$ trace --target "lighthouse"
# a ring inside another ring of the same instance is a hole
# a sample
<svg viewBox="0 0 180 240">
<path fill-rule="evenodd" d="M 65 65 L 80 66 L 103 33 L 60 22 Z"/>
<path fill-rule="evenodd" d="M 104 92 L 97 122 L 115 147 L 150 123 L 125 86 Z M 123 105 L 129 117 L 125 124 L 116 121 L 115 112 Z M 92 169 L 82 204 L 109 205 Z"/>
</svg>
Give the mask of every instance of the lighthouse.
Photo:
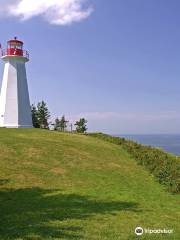
<svg viewBox="0 0 180 240">
<path fill-rule="evenodd" d="M 32 120 L 30 103 L 29 96 L 25 64 L 29 61 L 29 55 L 27 51 L 23 50 L 23 42 L 18 40 L 15 36 L 15 38 L 7 42 L 7 48 L 4 50 L 2 50 L 1 57 L 4 63 L 4 71 L 1 90 L 0 95 L 0 127 L 15 128 L 32 128 Z"/>
</svg>

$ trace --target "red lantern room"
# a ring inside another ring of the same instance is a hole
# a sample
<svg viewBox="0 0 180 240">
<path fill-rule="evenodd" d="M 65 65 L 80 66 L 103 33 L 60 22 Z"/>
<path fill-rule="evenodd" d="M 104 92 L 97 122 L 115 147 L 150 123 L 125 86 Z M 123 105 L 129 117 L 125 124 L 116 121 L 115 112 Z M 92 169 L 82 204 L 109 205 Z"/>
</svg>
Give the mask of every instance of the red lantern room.
<svg viewBox="0 0 180 240">
<path fill-rule="evenodd" d="M 23 56 L 23 42 L 18 40 L 16 38 L 13 40 L 9 40 L 7 44 L 7 55 L 12 55 Z"/>
<path fill-rule="evenodd" d="M 16 39 L 18 38 L 16 36 L 14 39 L 10 40 L 7 42 L 7 46 L 6 50 L 2 50 L 2 56 L 16 56 L 28 58 L 26 59 L 29 60 L 29 55 L 27 51 L 23 50 L 23 42 Z"/>
</svg>

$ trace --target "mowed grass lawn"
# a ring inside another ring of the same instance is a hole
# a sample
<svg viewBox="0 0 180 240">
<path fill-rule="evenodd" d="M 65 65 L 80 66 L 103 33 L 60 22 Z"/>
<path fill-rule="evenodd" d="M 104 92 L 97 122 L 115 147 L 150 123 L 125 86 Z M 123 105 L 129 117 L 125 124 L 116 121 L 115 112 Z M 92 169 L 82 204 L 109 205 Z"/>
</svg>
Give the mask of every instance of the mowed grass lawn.
<svg viewBox="0 0 180 240">
<path fill-rule="evenodd" d="M 142 166 L 138 166 L 135 160 L 133 159 L 119 146 L 86 136 L 73 134 L 53 132 L 44 130 L 28 129 L 0 129 L 0 240 L 19 240 L 26 239 L 31 240 L 62 239 L 109 240 L 158 239 L 180 239 L 180 226 L 179 222 L 180 216 L 180 211 L 179 196 L 166 192 Z M 149 228 L 174 229 L 174 234 L 145 234 L 140 237 L 135 236 L 134 229 L 138 226 Z"/>
</svg>

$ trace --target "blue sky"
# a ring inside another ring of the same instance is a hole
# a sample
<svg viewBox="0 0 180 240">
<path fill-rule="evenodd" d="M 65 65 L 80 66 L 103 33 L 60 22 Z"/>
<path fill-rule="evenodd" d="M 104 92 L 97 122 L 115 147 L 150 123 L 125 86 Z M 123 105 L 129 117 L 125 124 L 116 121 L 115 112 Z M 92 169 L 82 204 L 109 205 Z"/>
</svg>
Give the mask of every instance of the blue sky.
<svg viewBox="0 0 180 240">
<path fill-rule="evenodd" d="M 31 60 L 27 65 L 28 80 L 31 103 L 36 103 L 43 99 L 47 102 L 53 117 L 65 114 L 71 122 L 82 116 L 87 117 L 89 131 L 102 131 L 115 134 L 136 133 L 180 133 L 180 13 L 180 2 L 176 0 L 153 0 L 149 1 L 141 0 L 91 0 L 87 1 L 79 0 L 79 6 L 67 7 L 66 2 L 73 4 L 74 0 L 62 0 L 61 4 L 57 6 L 57 0 L 51 1 L 56 3 L 57 11 L 52 10 L 53 6 L 45 6 L 46 0 L 36 0 L 30 12 L 27 0 L 1 0 L 2 7 L 0 11 L 0 21 L 1 33 L 0 40 L 3 46 L 7 45 L 6 41 L 15 36 L 25 42 L 25 48 L 29 51 Z M 1 80 L 3 72 L 3 63 L 0 67 Z M 46 7 L 35 6 L 37 2 Z"/>
</svg>

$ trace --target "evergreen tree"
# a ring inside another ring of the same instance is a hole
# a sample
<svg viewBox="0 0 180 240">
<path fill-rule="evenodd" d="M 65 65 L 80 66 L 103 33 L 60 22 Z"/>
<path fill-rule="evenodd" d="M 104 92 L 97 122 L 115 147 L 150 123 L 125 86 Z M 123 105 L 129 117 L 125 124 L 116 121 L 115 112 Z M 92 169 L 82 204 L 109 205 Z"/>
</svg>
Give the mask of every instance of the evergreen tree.
<svg viewBox="0 0 180 240">
<path fill-rule="evenodd" d="M 54 129 L 55 131 L 59 131 L 60 129 L 60 122 L 59 118 L 56 118 L 55 121 L 56 122 L 52 125 L 54 125 Z"/>
<path fill-rule="evenodd" d="M 38 112 L 36 106 L 32 104 L 31 108 L 32 118 L 33 127 L 38 128 L 40 128 L 40 126 L 38 118 Z"/>
<path fill-rule="evenodd" d="M 66 131 L 64 130 L 68 127 L 67 126 L 68 121 L 66 120 L 64 115 L 63 115 L 60 120 L 59 125 L 60 131 Z"/>
<path fill-rule="evenodd" d="M 87 124 L 88 121 L 84 118 L 80 118 L 80 119 L 78 122 L 77 120 L 75 124 L 74 124 L 76 127 L 76 131 L 79 133 L 85 133 L 87 130 L 88 129 L 86 124 Z"/>
<path fill-rule="evenodd" d="M 42 101 L 37 104 L 38 118 L 39 123 L 40 127 L 40 128 L 49 129 L 49 125 L 48 120 L 50 118 L 50 114 L 46 103 L 43 101 Z"/>
</svg>

